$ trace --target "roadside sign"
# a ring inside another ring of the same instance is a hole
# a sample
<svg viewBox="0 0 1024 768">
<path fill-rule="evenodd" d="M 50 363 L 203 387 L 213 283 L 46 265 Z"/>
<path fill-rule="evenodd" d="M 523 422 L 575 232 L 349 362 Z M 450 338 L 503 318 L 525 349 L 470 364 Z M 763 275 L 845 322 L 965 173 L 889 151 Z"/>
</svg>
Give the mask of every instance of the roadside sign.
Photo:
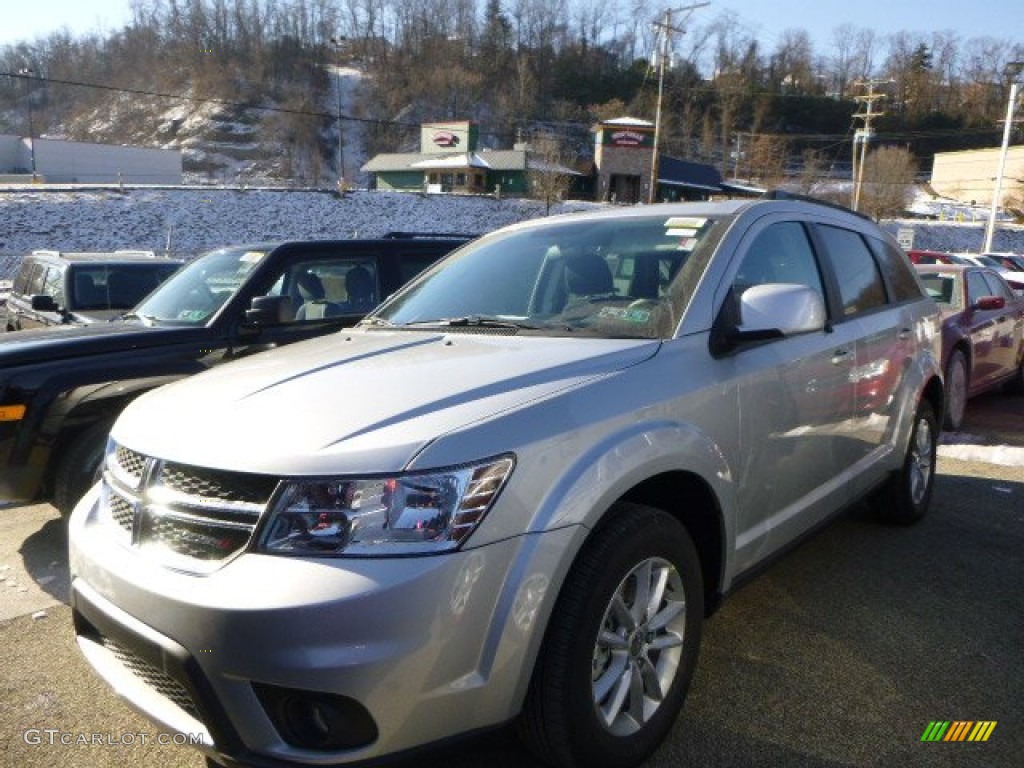
<svg viewBox="0 0 1024 768">
<path fill-rule="evenodd" d="M 914 234 L 915 230 L 912 228 L 899 228 L 897 234 L 897 242 L 904 251 L 908 251 L 913 248 Z"/>
</svg>

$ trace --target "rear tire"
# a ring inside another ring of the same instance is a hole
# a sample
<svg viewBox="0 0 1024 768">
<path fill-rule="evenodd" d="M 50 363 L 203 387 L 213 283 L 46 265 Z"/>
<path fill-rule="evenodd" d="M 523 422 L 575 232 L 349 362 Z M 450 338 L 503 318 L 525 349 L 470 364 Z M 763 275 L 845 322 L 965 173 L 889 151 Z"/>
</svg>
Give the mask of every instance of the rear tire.
<svg viewBox="0 0 1024 768">
<path fill-rule="evenodd" d="M 901 469 L 892 475 L 875 500 L 878 515 L 884 522 L 900 525 L 908 525 L 919 521 L 925 514 L 929 506 L 934 484 L 937 456 L 937 444 L 938 430 L 933 408 L 928 401 L 922 401 L 918 406 L 915 416 L 914 424 Z"/>
<path fill-rule="evenodd" d="M 653 753 L 672 727 L 683 704 L 697 661 L 703 617 L 703 585 L 697 552 L 685 528 L 669 514 L 649 507 L 620 502 L 611 509 L 608 522 L 595 530 L 574 563 L 553 609 L 519 723 L 520 737 L 543 762 L 563 768 L 625 768 L 639 764 Z"/>
<path fill-rule="evenodd" d="M 102 461 L 108 435 L 112 425 L 110 421 L 103 421 L 85 429 L 70 442 L 65 447 L 54 474 L 53 504 L 65 518 L 69 516 L 77 503 L 100 477 Z"/>
</svg>

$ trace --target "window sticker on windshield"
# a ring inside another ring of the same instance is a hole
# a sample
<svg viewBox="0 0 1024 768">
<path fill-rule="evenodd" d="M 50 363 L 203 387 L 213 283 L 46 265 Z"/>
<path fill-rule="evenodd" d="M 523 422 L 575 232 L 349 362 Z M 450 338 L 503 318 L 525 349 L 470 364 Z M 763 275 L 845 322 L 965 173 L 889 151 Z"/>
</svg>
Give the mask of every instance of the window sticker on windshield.
<svg viewBox="0 0 1024 768">
<path fill-rule="evenodd" d="M 258 263 L 265 256 L 265 252 L 248 251 L 241 255 L 240 261 L 252 264 Z"/>
<path fill-rule="evenodd" d="M 698 230 L 691 228 L 673 228 L 666 231 L 666 235 L 672 237 L 691 238 L 696 236 Z"/>
<path fill-rule="evenodd" d="M 648 309 L 630 308 L 603 307 L 599 313 L 599 317 L 610 319 L 615 319 L 633 323 L 647 323 L 650 319 L 651 313 Z"/>
<path fill-rule="evenodd" d="M 695 232 L 704 226 L 709 221 L 705 218 L 685 217 L 671 217 L 665 223 L 666 230 L 681 229 L 691 229 Z"/>
</svg>

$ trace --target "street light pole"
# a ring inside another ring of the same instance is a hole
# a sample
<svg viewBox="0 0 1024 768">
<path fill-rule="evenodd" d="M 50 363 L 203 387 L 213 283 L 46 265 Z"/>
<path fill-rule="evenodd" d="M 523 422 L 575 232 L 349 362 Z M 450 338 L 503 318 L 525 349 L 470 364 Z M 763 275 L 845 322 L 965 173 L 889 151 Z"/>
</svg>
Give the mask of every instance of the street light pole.
<svg viewBox="0 0 1024 768">
<path fill-rule="evenodd" d="M 1014 117 L 1018 87 L 1017 78 L 1024 67 L 1024 62 L 1010 62 L 1007 66 L 1007 71 L 1013 79 L 1011 83 L 1005 123 L 995 184 L 989 219 L 986 228 L 982 252 L 990 252 L 992 249 L 998 208 L 1001 201 L 1003 180 L 1008 150 L 1009 141 Z"/>
<path fill-rule="evenodd" d="M 343 36 L 330 37 L 330 41 L 336 48 L 336 83 L 337 105 L 337 125 L 338 133 L 337 156 L 338 188 L 340 192 L 345 192 L 344 144 L 343 135 L 341 66 L 342 60 L 342 44 L 348 39 Z"/>
<path fill-rule="evenodd" d="M 28 132 L 32 181 L 34 185 L 37 181 L 37 172 L 34 142 L 33 110 L 31 84 L 30 86 L 31 79 L 35 74 L 34 70 L 27 68 L 21 68 L 18 73 L 26 78 L 27 105 L 28 107 Z"/>
</svg>

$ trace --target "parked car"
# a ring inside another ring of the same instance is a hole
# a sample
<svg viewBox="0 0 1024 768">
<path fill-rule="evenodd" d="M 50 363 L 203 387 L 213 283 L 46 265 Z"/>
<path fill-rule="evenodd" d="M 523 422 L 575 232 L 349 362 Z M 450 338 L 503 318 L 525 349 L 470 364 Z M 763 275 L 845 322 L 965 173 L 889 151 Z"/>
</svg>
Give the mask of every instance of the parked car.
<svg viewBox="0 0 1024 768">
<path fill-rule="evenodd" d="M 4 325 L 6 331 L 52 326 L 82 325 L 109 320 L 134 306 L 183 264 L 183 260 L 157 256 L 151 251 L 120 251 L 109 253 L 73 253 L 53 251 L 34 251 L 23 259 L 7 298 Z"/>
<path fill-rule="evenodd" d="M 156 386 L 256 352 L 335 331 L 355 323 L 387 295 L 469 237 L 448 235 L 335 241 L 299 241 L 238 246 L 215 250 L 190 262 L 131 311 L 112 322 L 72 329 L 27 331 L 0 338 L 0 501 L 50 500 L 66 515 L 94 479 L 112 421 L 130 400 Z"/>
<path fill-rule="evenodd" d="M 938 311 L 895 241 L 866 218 L 826 205 L 790 199 L 643 206 L 532 221 L 487 234 L 429 269 L 350 331 L 272 351 L 153 391 L 129 404 L 113 426 L 102 477 L 70 519 L 71 600 L 79 646 L 97 673 L 167 730 L 196 734 L 213 763 L 276 765 L 342 764 L 385 757 L 460 734 L 516 721 L 527 744 L 552 766 L 635 766 L 653 752 L 677 717 L 696 666 L 703 619 L 737 583 L 858 498 L 870 495 L 884 520 L 910 524 L 926 513 L 934 480 L 938 413 L 942 406 Z"/>
<path fill-rule="evenodd" d="M 1024 393 L 1024 297 L 1017 295 L 997 271 L 984 267 L 968 266 L 917 265 L 917 270 L 926 290 L 939 304 L 942 314 L 942 361 L 946 385 L 946 404 L 944 412 L 944 427 L 955 431 L 962 426 L 967 400 L 981 393 L 1003 386 L 1016 393 Z"/>
<path fill-rule="evenodd" d="M 954 254 L 944 252 L 915 249 L 906 251 L 912 263 L 931 264 L 963 264 L 968 263 L 965 259 Z"/>
<path fill-rule="evenodd" d="M 986 267 L 998 272 L 1014 291 L 1024 291 L 1024 272 L 1019 272 L 1013 271 L 1004 265 L 1001 260 L 997 258 L 992 254 L 984 253 L 986 254 L 962 254 L 962 258 L 969 264 L 975 266 Z"/>
<path fill-rule="evenodd" d="M 985 253 L 978 256 L 980 262 L 998 271 L 1003 278 L 1015 291 L 1024 293 L 1024 258 L 998 253 Z"/>
</svg>

